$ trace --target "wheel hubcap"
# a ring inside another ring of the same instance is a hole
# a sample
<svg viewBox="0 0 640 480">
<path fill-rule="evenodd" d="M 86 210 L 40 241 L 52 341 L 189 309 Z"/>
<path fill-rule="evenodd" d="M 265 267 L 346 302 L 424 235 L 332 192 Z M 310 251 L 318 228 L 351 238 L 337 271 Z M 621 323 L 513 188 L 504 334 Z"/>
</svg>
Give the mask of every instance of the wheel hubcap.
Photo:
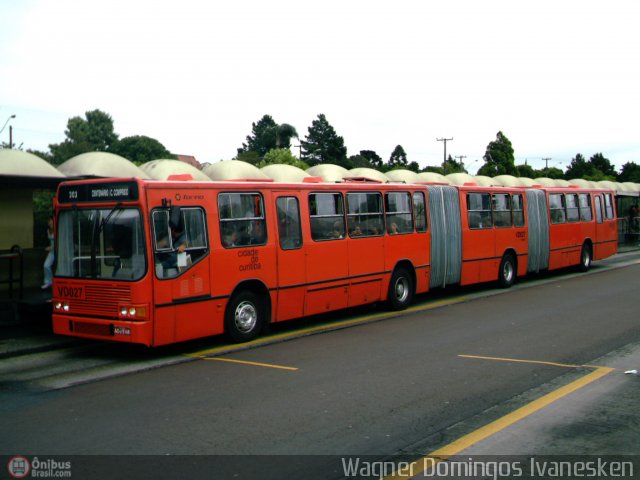
<svg viewBox="0 0 640 480">
<path fill-rule="evenodd" d="M 235 311 L 235 323 L 239 331 L 246 333 L 252 330 L 255 326 L 257 322 L 257 310 L 255 306 L 251 303 L 246 301 L 239 304 Z"/>
<path fill-rule="evenodd" d="M 395 294 L 397 301 L 402 302 L 406 301 L 409 294 L 409 289 L 408 280 L 404 278 L 397 279 L 395 286 Z"/>
<path fill-rule="evenodd" d="M 513 275 L 513 267 L 511 263 L 510 262 L 506 262 L 503 269 L 503 273 L 504 279 L 508 282 L 512 281 Z"/>
</svg>

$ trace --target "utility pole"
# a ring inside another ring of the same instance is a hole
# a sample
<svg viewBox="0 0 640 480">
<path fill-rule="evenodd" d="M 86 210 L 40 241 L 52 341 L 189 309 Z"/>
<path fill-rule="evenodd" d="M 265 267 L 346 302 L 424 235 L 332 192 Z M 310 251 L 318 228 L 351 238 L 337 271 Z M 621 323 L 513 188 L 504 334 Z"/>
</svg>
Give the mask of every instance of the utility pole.
<svg viewBox="0 0 640 480">
<path fill-rule="evenodd" d="M 11 149 L 13 148 L 12 135 L 12 130 L 13 128 L 11 124 L 9 127 L 9 149 Z"/>
<path fill-rule="evenodd" d="M 545 161 L 545 170 L 548 169 L 548 161 L 552 159 L 552 157 L 542 157 L 542 160 Z"/>
<path fill-rule="evenodd" d="M 453 137 L 451 138 L 437 138 L 437 141 L 441 141 L 444 142 L 444 154 L 443 167 L 446 162 L 447 158 L 446 154 L 446 150 L 447 142 L 449 141 L 453 141 Z"/>
</svg>

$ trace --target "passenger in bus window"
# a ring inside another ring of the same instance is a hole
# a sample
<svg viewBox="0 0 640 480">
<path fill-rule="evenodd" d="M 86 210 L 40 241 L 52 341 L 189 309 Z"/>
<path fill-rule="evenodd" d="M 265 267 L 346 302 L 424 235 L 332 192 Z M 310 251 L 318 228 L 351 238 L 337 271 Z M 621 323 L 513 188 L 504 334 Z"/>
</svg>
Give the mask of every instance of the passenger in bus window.
<svg viewBox="0 0 640 480">
<path fill-rule="evenodd" d="M 251 226 L 250 236 L 249 243 L 254 245 L 259 244 L 264 244 L 266 238 L 264 229 L 263 225 L 261 221 L 255 221 Z"/>
<path fill-rule="evenodd" d="M 173 248 L 171 252 L 163 252 L 158 254 L 158 258 L 164 269 L 177 268 L 177 254 L 186 252 L 187 245 L 186 236 L 184 230 L 179 230 L 178 227 L 171 227 L 171 235 Z M 162 241 L 158 242 L 158 246 L 162 248 L 169 245 L 162 245 Z"/>
<path fill-rule="evenodd" d="M 393 234 L 392 235 L 401 233 L 400 232 L 397 223 L 393 222 L 392 222 L 389 227 L 389 234 Z"/>
<path fill-rule="evenodd" d="M 360 225 L 356 225 L 353 229 L 351 233 L 351 236 L 362 236 L 363 234 Z"/>
<path fill-rule="evenodd" d="M 340 239 L 343 238 L 343 225 L 340 221 L 336 221 L 333 225 L 333 229 L 331 233 L 330 238 L 336 239 Z"/>
</svg>

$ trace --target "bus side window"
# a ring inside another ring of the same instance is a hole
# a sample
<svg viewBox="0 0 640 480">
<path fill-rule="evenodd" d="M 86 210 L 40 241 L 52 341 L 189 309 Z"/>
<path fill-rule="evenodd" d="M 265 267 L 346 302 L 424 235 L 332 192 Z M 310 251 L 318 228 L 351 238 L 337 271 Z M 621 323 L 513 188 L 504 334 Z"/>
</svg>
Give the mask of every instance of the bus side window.
<svg viewBox="0 0 640 480">
<path fill-rule="evenodd" d="M 296 197 L 279 197 L 276 202 L 278 225 L 278 230 L 280 245 L 283 250 L 297 249 L 302 246 L 302 241 L 300 215 L 298 200 Z"/>
<path fill-rule="evenodd" d="M 386 194 L 386 214 L 387 230 L 390 235 L 397 234 L 411 233 L 414 229 L 412 215 L 411 197 L 409 193 L 401 192 L 391 192 Z"/>
<path fill-rule="evenodd" d="M 316 241 L 341 239 L 345 238 L 345 230 L 344 209 L 343 196 L 339 193 L 313 193 L 309 195 L 309 207 L 311 231 L 312 239 Z"/>
<path fill-rule="evenodd" d="M 165 210 L 155 210 L 152 214 L 153 222 L 156 275 L 161 278 L 171 278 L 187 270 L 195 263 L 206 254 L 207 248 L 206 230 L 203 209 L 194 207 L 190 208 L 181 207 L 179 211 L 179 221 L 173 218 L 175 226 L 179 226 L 178 231 L 172 231 L 169 211 Z M 180 245 L 184 245 L 184 251 L 179 251 Z"/>
<path fill-rule="evenodd" d="M 378 236 L 383 234 L 383 217 L 382 198 L 380 193 L 376 192 L 347 192 L 348 224 L 348 229 L 350 237 L 355 237 Z"/>
<path fill-rule="evenodd" d="M 595 196 L 595 201 L 596 219 L 597 223 L 603 223 L 602 197 L 599 194 Z"/>
<path fill-rule="evenodd" d="M 524 211 L 523 198 L 522 194 L 514 194 L 512 198 L 513 202 L 513 222 L 515 227 L 522 227 L 525 225 L 524 216 Z"/>
<path fill-rule="evenodd" d="M 605 214 L 605 218 L 610 220 L 614 218 L 614 213 L 612 201 L 611 194 L 607 193 L 604 196 Z"/>
<path fill-rule="evenodd" d="M 592 221 L 593 218 L 591 206 L 591 198 L 589 194 L 585 193 L 579 194 L 579 199 L 580 219 L 583 221 Z"/>
<path fill-rule="evenodd" d="M 264 245 L 267 240 L 266 226 L 262 196 L 258 193 L 243 193 L 220 193 L 218 197 L 218 206 L 220 226 L 221 242 L 225 248 L 242 247 L 252 245 Z"/>
<path fill-rule="evenodd" d="M 507 227 L 511 227 L 512 223 L 511 212 L 511 196 L 508 194 L 494 194 L 492 199 L 493 203 L 493 212 L 494 226 L 501 228 Z"/>
<path fill-rule="evenodd" d="M 423 192 L 415 192 L 413 195 L 413 205 L 416 230 L 416 232 L 427 232 L 427 222 L 425 201 L 425 197 Z"/>
<path fill-rule="evenodd" d="M 469 193 L 467 196 L 468 222 L 469 228 L 474 229 L 489 228 L 493 227 L 490 195 L 487 193 Z"/>
<path fill-rule="evenodd" d="M 567 218 L 568 222 L 575 222 L 579 221 L 580 217 L 579 213 L 578 194 L 567 194 L 565 198 L 566 198 L 566 206 Z"/>
<path fill-rule="evenodd" d="M 549 194 L 549 207 L 550 213 L 551 223 L 555 224 L 559 224 L 566 223 L 565 199 L 563 194 Z"/>
</svg>

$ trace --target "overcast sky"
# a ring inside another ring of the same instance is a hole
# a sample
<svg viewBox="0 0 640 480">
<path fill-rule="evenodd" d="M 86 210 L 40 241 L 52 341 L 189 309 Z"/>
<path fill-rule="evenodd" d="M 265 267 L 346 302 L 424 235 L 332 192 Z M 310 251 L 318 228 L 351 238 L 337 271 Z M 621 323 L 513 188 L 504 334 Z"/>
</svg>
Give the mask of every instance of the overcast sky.
<svg viewBox="0 0 640 480">
<path fill-rule="evenodd" d="M 640 164 L 640 1 L 538 0 L 534 2 L 458 0 L 425 1 L 327 0 L 312 3 L 298 0 L 247 1 L 79 0 L 0 0 L 0 129 L 12 113 L 13 141 L 27 149 L 48 150 L 48 144 L 63 142 L 67 119 L 97 108 L 111 115 L 118 136 L 145 135 L 158 139 L 173 153 L 194 155 L 201 163 L 233 158 L 255 122 L 268 113 L 279 123 L 291 123 L 303 139 L 316 115 L 324 113 L 353 156 L 361 150 L 374 150 L 386 161 L 397 144 L 403 145 L 409 159 L 423 166 L 441 164 L 444 144 L 436 138 L 454 138 L 447 145 L 447 154 L 461 155 L 472 174 L 480 167 L 487 144 L 501 131 L 513 142 L 517 165 L 526 161 L 535 168 L 544 167 L 543 157 L 551 157 L 549 165 L 564 169 L 577 152 L 588 158 L 600 151 L 618 167 L 630 160 Z M 8 127 L 0 135 L 8 143 Z"/>
</svg>

